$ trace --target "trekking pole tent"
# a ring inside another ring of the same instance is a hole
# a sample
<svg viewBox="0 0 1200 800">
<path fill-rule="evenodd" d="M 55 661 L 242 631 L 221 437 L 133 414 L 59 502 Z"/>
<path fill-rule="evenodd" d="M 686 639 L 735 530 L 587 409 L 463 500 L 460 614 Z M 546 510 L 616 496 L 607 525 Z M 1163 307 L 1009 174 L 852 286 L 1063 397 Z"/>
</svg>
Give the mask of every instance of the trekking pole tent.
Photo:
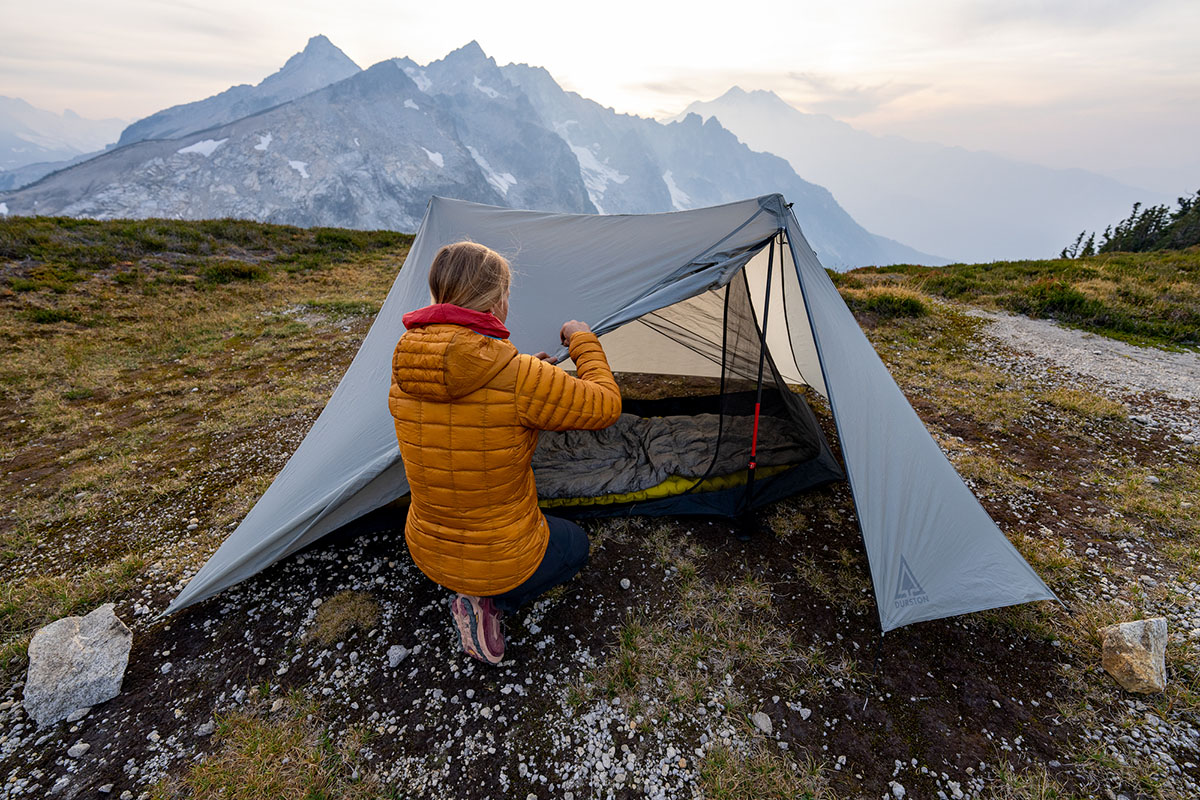
<svg viewBox="0 0 1200 800">
<path fill-rule="evenodd" d="M 719 206 L 671 213 L 639 215 L 580 215 L 517 210 L 433 197 L 402 268 L 355 359 L 309 433 L 258 503 L 163 613 L 171 613 L 211 597 L 365 514 L 406 496 L 408 489 L 387 402 L 392 351 L 403 332 L 402 315 L 429 303 L 428 270 L 440 246 L 469 238 L 507 256 L 515 272 L 509 316 L 512 343 L 522 352 L 559 350 L 558 331 L 565 318 L 585 320 L 600 336 L 614 372 L 719 377 L 722 390 L 715 396 L 624 403 L 630 424 L 625 437 L 698 415 L 685 435 L 702 444 L 705 464 L 688 474 L 653 475 L 651 487 L 626 486 L 620 461 L 592 470 L 617 488 L 597 496 L 547 498 L 543 505 L 556 514 L 659 513 L 737 513 L 804 488 L 844 476 L 806 402 L 792 387 L 802 386 L 826 398 L 832 413 L 869 563 L 882 631 L 922 621 L 1055 597 L 998 528 L 949 463 L 891 377 L 807 243 L 785 199 L 775 194 Z M 583 447 L 583 439 L 570 432 L 548 449 Z M 780 455 L 778 463 L 766 465 L 768 441 Z M 540 497 L 545 497 L 535 457 Z"/>
</svg>

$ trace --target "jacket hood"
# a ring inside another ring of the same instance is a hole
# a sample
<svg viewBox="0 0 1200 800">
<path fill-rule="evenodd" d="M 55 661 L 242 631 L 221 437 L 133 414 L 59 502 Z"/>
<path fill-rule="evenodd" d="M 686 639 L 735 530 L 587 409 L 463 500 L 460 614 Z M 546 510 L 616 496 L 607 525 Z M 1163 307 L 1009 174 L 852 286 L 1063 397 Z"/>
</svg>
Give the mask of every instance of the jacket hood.
<svg viewBox="0 0 1200 800">
<path fill-rule="evenodd" d="M 511 334 L 498 318 L 489 312 L 483 312 L 447 303 L 428 306 L 405 314 L 402 319 L 405 328 L 410 330 L 432 324 L 447 323 L 465 326 L 481 334 L 507 340 Z"/>
<path fill-rule="evenodd" d="M 400 339 L 393 357 L 393 379 L 400 389 L 408 394 L 425 400 L 448 401 L 470 394 L 488 383 L 517 355 L 517 350 L 509 341 L 479 332 L 466 325 L 440 321 L 448 316 L 443 312 L 431 312 L 437 305 L 405 315 L 404 322 L 409 329 Z M 490 329 L 497 327 L 508 335 L 494 315 L 470 312 L 490 319 L 481 321 Z"/>
</svg>

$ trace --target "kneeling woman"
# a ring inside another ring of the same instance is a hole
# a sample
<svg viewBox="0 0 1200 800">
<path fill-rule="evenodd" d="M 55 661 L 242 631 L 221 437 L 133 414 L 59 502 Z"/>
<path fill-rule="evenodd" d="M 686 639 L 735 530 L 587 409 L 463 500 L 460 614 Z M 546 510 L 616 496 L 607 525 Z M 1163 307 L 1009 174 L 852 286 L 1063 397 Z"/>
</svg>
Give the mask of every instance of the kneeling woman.
<svg viewBox="0 0 1200 800">
<path fill-rule="evenodd" d="M 597 338 L 586 324 L 572 320 L 562 326 L 560 336 L 577 368 L 577 378 L 554 365 L 544 354 L 521 355 L 508 340 L 507 317 L 511 273 L 506 259 L 488 248 L 468 241 L 442 247 L 433 262 L 428 279 L 434 304 L 403 316 L 406 329 L 394 352 L 389 403 L 411 492 L 405 539 L 415 563 L 432 580 L 458 594 L 452 603 L 452 614 L 467 654 L 494 665 L 503 658 L 504 644 L 499 618 L 574 576 L 588 561 L 588 541 L 583 530 L 573 523 L 541 514 L 531 464 L 539 430 L 601 429 L 614 423 L 621 413 L 621 396 Z"/>
</svg>

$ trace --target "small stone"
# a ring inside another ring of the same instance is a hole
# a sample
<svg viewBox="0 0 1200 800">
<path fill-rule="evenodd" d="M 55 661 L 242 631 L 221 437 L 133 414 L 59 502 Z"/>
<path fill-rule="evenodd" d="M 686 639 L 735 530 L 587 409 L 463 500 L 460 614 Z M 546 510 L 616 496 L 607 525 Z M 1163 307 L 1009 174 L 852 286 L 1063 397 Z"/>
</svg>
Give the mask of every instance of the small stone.
<svg viewBox="0 0 1200 800">
<path fill-rule="evenodd" d="M 409 655 L 408 649 L 400 645 L 392 645 L 387 652 L 387 656 L 390 668 L 394 668 Z"/>
<path fill-rule="evenodd" d="M 1156 476 L 1152 475 L 1148 475 L 1144 478 L 1146 483 L 1152 485 L 1157 485 L 1162 481 Z"/>
<path fill-rule="evenodd" d="M 79 742 L 68 749 L 67 754 L 70 757 L 76 759 L 84 755 L 90 749 L 90 745 L 87 743 Z"/>
<path fill-rule="evenodd" d="M 131 791 L 126 790 L 119 796 L 120 800 L 133 800 L 133 795 Z"/>
<path fill-rule="evenodd" d="M 102 794 L 108 794 L 112 792 L 115 784 L 108 783 L 110 784 L 105 784 L 98 787 L 98 792 Z"/>
<path fill-rule="evenodd" d="M 906 796 L 906 789 L 902 784 L 896 781 L 890 781 L 889 784 L 893 797 L 899 800 Z"/>
<path fill-rule="evenodd" d="M 1147 694 L 1161 692 L 1166 687 L 1165 656 L 1168 629 L 1166 618 L 1159 618 L 1122 623 L 1101 628 L 1098 632 L 1103 644 L 1102 667 L 1128 691 Z"/>
<path fill-rule="evenodd" d="M 196 736 L 201 737 L 206 737 L 212 735 L 215 731 L 215 721 L 209 720 L 196 729 Z"/>
<path fill-rule="evenodd" d="M 1148 426 L 1153 423 L 1153 419 L 1148 415 L 1133 415 L 1129 418 L 1135 422 L 1144 426 Z"/>
<path fill-rule="evenodd" d="M 277 712 L 283 708 L 284 704 L 283 698 L 277 698 L 273 703 L 271 707 L 271 712 Z"/>
<path fill-rule="evenodd" d="M 1183 443 L 1188 444 L 1192 444 L 1196 442 L 1196 438 L 1190 434 L 1182 434 L 1179 438 Z"/>
<path fill-rule="evenodd" d="M 773 724 L 769 716 L 762 711 L 754 713 L 751 717 L 753 724 L 763 733 L 767 735 L 771 735 L 773 731 Z"/>
<path fill-rule="evenodd" d="M 160 667 L 160 672 L 165 675 L 169 673 L 173 666 L 171 662 L 164 662 Z"/>
<path fill-rule="evenodd" d="M 91 709 L 90 707 L 83 707 L 78 709 L 77 709 L 67 716 L 66 721 L 72 723 L 80 721 L 90 713 Z"/>
<path fill-rule="evenodd" d="M 630 589 L 631 585 L 631 581 L 627 578 L 622 578 L 620 581 L 620 587 L 626 590 Z"/>
</svg>

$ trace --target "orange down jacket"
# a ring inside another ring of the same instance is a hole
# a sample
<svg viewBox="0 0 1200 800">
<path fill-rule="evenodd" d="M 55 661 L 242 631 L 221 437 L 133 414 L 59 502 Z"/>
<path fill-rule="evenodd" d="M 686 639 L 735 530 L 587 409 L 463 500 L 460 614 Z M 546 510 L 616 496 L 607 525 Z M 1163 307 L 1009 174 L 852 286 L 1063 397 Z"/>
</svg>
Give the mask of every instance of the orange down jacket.
<svg viewBox="0 0 1200 800">
<path fill-rule="evenodd" d="M 572 335 L 569 349 L 578 377 L 532 356 L 520 354 L 507 339 L 492 338 L 459 324 L 432 324 L 407 330 L 394 350 L 390 408 L 411 493 L 405 538 L 415 563 L 432 580 L 450 590 L 476 596 L 492 596 L 516 588 L 536 571 L 547 549 L 548 527 L 538 503 L 531 462 L 540 430 L 600 429 L 615 423 L 621 412 L 621 395 L 595 335 L 581 332 Z"/>
</svg>

